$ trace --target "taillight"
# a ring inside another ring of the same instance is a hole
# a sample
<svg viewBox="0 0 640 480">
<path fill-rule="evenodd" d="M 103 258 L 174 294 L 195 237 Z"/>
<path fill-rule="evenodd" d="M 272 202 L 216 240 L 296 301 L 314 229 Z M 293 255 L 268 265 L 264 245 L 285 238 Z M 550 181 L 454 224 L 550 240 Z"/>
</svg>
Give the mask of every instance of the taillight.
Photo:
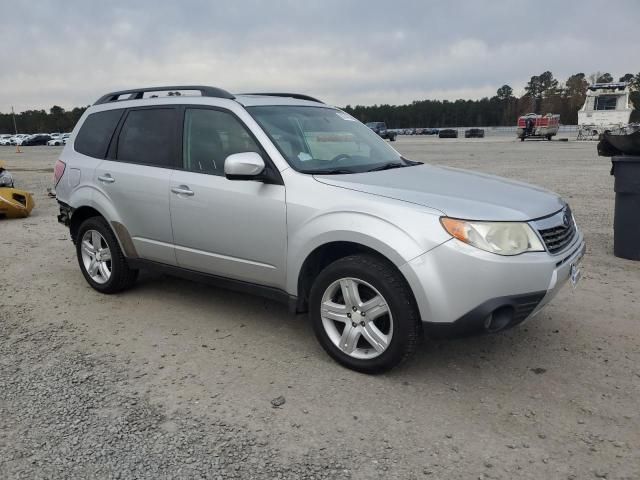
<svg viewBox="0 0 640 480">
<path fill-rule="evenodd" d="M 54 187 L 56 187 L 60 181 L 64 173 L 66 166 L 66 165 L 63 161 L 59 160 L 57 160 L 54 167 Z"/>
</svg>

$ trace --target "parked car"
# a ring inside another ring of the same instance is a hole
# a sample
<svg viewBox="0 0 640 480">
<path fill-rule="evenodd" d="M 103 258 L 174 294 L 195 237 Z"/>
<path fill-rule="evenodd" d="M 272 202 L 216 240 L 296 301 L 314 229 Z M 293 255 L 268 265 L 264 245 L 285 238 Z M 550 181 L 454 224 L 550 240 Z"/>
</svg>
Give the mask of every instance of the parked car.
<svg viewBox="0 0 640 480">
<path fill-rule="evenodd" d="M 69 136 L 69 134 L 64 133 L 66 134 L 60 134 L 59 133 L 57 137 L 52 137 L 47 143 L 48 146 L 61 146 L 66 144 L 66 140 Z"/>
<path fill-rule="evenodd" d="M 485 134 L 484 129 L 476 128 L 471 128 L 466 130 L 465 131 L 465 138 L 484 138 Z"/>
<path fill-rule="evenodd" d="M 302 94 L 233 94 L 215 87 L 163 87 L 108 93 L 84 112 L 54 168 L 54 180 L 60 212 L 58 220 L 69 227 L 81 272 L 90 286 L 101 293 L 114 293 L 132 287 L 141 268 L 154 268 L 286 302 L 293 312 L 307 312 L 319 343 L 337 362 L 361 372 L 375 372 L 391 368 L 414 352 L 424 332 L 446 334 L 497 332 L 516 325 L 539 313 L 567 281 L 577 284 L 585 243 L 567 203 L 552 192 L 498 177 L 423 164 L 406 159 L 347 113 Z M 201 96 L 142 98 L 144 93 L 182 89 L 200 90 Z"/>
<path fill-rule="evenodd" d="M 392 131 L 387 129 L 385 122 L 370 122 L 365 125 L 376 133 L 382 138 L 391 141 L 396 141 L 396 133 Z"/>
<path fill-rule="evenodd" d="M 458 130 L 456 129 L 440 129 L 438 133 L 439 138 L 458 138 Z"/>
<path fill-rule="evenodd" d="M 66 145 L 68 140 L 70 137 L 70 133 L 63 133 L 61 137 L 63 141 L 63 145 Z"/>
<path fill-rule="evenodd" d="M 24 139 L 30 136 L 27 134 L 16 134 L 10 138 L 11 145 L 21 145 Z"/>
<path fill-rule="evenodd" d="M 25 146 L 43 145 L 47 145 L 47 142 L 52 138 L 47 134 L 37 134 L 28 137 L 23 140 L 20 145 Z"/>
<path fill-rule="evenodd" d="M 52 139 L 57 138 L 61 136 L 61 133 L 59 132 L 53 132 L 55 133 L 50 133 L 48 134 Z"/>
<path fill-rule="evenodd" d="M 11 139 L 12 135 L 8 135 L 7 134 L 3 135 L 0 135 L 0 145 L 5 145 L 3 146 L 10 145 L 11 145 Z"/>
</svg>

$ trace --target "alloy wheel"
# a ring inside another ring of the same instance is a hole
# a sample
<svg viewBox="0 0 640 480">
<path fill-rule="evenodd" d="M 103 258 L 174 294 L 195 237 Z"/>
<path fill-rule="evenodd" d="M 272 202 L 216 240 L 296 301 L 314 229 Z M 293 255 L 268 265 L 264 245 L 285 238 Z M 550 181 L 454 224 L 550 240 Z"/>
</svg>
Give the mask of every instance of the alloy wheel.
<svg viewBox="0 0 640 480">
<path fill-rule="evenodd" d="M 323 294 L 321 306 L 321 314 L 322 324 L 327 335 L 334 345 L 344 353 L 353 358 L 367 360 L 377 357 L 387 350 L 393 336 L 393 318 L 388 303 L 378 290 L 368 283 L 356 278 L 348 277 L 337 280 L 330 284 Z"/>
<path fill-rule="evenodd" d="M 85 232 L 81 241 L 81 252 L 83 264 L 86 271 L 92 280 L 99 284 L 103 284 L 109 281 L 112 271 L 111 253 L 108 245 L 104 237 L 96 230 L 89 229 Z"/>
</svg>

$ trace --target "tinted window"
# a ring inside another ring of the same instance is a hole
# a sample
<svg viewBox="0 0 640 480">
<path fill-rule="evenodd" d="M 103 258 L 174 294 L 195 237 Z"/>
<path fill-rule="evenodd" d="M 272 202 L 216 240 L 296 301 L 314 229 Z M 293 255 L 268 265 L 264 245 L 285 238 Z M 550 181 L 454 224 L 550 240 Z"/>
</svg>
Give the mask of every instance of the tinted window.
<svg viewBox="0 0 640 480">
<path fill-rule="evenodd" d="M 105 157 L 108 146 L 117 125 L 123 113 L 123 109 L 118 109 L 94 113 L 88 116 L 82 126 L 75 140 L 74 146 L 76 151 L 89 156 L 101 159 Z"/>
<path fill-rule="evenodd" d="M 224 162 L 227 156 L 232 154 L 251 151 L 261 153 L 260 149 L 254 140 L 236 117 L 229 113 L 221 111 L 208 109 L 186 109 L 185 114 L 183 156 L 185 169 L 191 171 L 224 176 Z"/>
<path fill-rule="evenodd" d="M 174 162 L 174 150 L 176 130 L 175 117 L 175 110 L 167 108 L 157 109 L 130 110 L 119 134 L 117 149 L 117 159 L 124 162 L 139 163 L 158 166 L 171 166 Z"/>
</svg>

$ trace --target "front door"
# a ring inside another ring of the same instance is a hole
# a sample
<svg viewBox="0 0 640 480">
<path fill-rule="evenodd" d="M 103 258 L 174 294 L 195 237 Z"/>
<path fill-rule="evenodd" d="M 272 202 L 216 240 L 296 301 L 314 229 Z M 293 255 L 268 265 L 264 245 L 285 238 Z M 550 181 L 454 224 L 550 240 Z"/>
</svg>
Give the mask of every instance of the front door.
<svg viewBox="0 0 640 480">
<path fill-rule="evenodd" d="M 286 249 L 286 216 L 285 187 L 254 181 L 228 180 L 224 175 L 224 160 L 231 154 L 249 151 L 260 153 L 267 163 L 266 155 L 241 121 L 229 111 L 211 108 L 187 107 L 184 112 L 183 149 L 183 169 L 174 171 L 170 184 L 170 207 L 177 264 L 184 268 L 263 285 L 283 288 L 284 284 Z"/>
</svg>

